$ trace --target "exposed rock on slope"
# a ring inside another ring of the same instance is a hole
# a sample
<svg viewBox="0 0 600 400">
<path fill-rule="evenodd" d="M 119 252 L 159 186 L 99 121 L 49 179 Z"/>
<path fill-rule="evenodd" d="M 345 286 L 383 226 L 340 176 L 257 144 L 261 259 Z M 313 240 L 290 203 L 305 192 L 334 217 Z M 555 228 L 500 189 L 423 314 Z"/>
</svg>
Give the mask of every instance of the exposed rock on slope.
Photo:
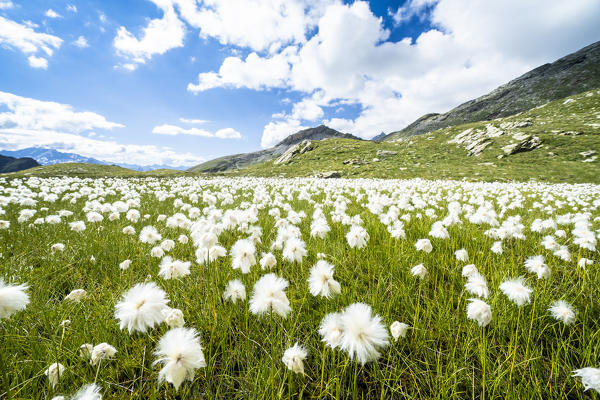
<svg viewBox="0 0 600 400">
<path fill-rule="evenodd" d="M 558 99 L 600 87 L 600 42 L 596 42 L 576 52 L 566 56 L 550 64 L 543 65 L 519 77 L 483 96 L 465 103 L 444 114 L 427 114 L 400 131 L 388 134 L 384 140 L 392 140 L 399 137 L 416 135 L 455 125 L 471 122 L 482 121 L 513 115 L 546 103 Z"/>
<path fill-rule="evenodd" d="M 342 133 L 323 125 L 316 127 L 303 130 L 289 136 L 275 146 L 271 148 L 255 152 L 239 154 L 218 158 L 188 169 L 194 172 L 220 172 L 244 167 L 277 158 L 280 164 L 290 161 L 297 153 L 287 155 L 283 157 L 286 152 L 295 146 L 304 142 L 317 141 L 332 138 L 338 138 L 362 140 L 352 135 Z M 308 151 L 306 148 L 303 152 Z"/>
</svg>

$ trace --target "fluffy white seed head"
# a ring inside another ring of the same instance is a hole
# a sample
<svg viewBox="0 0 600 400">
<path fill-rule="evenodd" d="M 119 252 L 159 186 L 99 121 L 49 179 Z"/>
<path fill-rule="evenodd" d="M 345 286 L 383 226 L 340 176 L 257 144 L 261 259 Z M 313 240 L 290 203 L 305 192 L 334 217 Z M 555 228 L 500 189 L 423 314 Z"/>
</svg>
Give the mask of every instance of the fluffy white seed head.
<svg viewBox="0 0 600 400">
<path fill-rule="evenodd" d="M 250 311 L 254 314 L 260 315 L 272 311 L 285 319 L 291 310 L 289 301 L 284 291 L 288 285 L 288 281 L 282 278 L 278 277 L 275 274 L 271 273 L 263 276 L 255 283 L 252 296 L 249 303 Z"/>
<path fill-rule="evenodd" d="M 477 322 L 479 326 L 484 327 L 488 325 L 492 319 L 492 313 L 491 308 L 488 304 L 481 300 L 477 299 L 469 299 L 470 302 L 467 306 L 467 318 L 473 320 Z"/>
<path fill-rule="evenodd" d="M 246 298 L 246 290 L 244 284 L 239 280 L 235 279 L 228 282 L 224 291 L 223 296 L 224 300 L 229 301 L 235 303 L 239 300 L 244 301 Z"/>
<path fill-rule="evenodd" d="M 334 268 L 331 264 L 324 260 L 319 260 L 312 268 L 308 280 L 310 293 L 314 296 L 319 296 L 327 298 L 334 294 L 339 294 L 341 290 L 340 284 L 333 278 Z"/>
<path fill-rule="evenodd" d="M 570 325 L 575 322 L 576 317 L 576 313 L 572 305 L 567 302 L 563 300 L 558 300 L 553 303 L 549 308 L 550 313 L 552 314 L 553 318 L 564 323 L 566 325 Z"/>
<path fill-rule="evenodd" d="M 405 338 L 407 334 L 409 326 L 408 324 L 399 322 L 400 321 L 394 321 L 390 326 L 390 332 L 392 336 L 395 341 L 400 337 Z"/>
<path fill-rule="evenodd" d="M 115 313 L 115 318 L 120 320 L 120 329 L 127 329 L 130 334 L 137 331 L 145 333 L 149 329 L 162 322 L 164 318 L 163 311 L 166 308 L 169 301 L 165 292 L 152 282 L 149 282 L 136 285 L 123 294 L 121 301 L 117 303 Z"/>
<path fill-rule="evenodd" d="M 159 373 L 159 384 L 165 381 L 171 383 L 177 391 L 181 385 L 186 379 L 192 381 L 195 373 L 196 369 L 206 367 L 206 364 L 200 340 L 199 333 L 193 328 L 175 328 L 166 332 L 159 342 L 155 353 L 156 359 L 155 364 L 161 364 L 162 368 Z"/>
<path fill-rule="evenodd" d="M 346 352 L 352 360 L 356 359 L 361 364 L 376 360 L 380 355 L 380 350 L 388 346 L 389 340 L 387 329 L 378 315 L 373 316 L 371 307 L 363 303 L 354 303 L 349 306 L 342 312 L 341 316 L 342 334 L 340 348 Z"/>
<path fill-rule="evenodd" d="M 5 284 L 3 280 L 0 279 L 0 319 L 8 318 L 16 312 L 24 310 L 30 301 L 27 291 L 28 287 L 26 284 L 16 285 Z"/>
<path fill-rule="evenodd" d="M 518 278 L 507 280 L 501 283 L 499 287 L 502 292 L 513 302 L 519 307 L 524 305 L 530 303 L 530 294 L 532 293 L 532 289 L 524 285 L 522 276 Z"/>
<path fill-rule="evenodd" d="M 288 369 L 296 373 L 304 374 L 304 361 L 306 358 L 308 353 L 306 349 L 302 346 L 295 342 L 294 346 L 290 347 L 286 349 L 282 358 L 282 362 L 285 364 Z"/>
</svg>

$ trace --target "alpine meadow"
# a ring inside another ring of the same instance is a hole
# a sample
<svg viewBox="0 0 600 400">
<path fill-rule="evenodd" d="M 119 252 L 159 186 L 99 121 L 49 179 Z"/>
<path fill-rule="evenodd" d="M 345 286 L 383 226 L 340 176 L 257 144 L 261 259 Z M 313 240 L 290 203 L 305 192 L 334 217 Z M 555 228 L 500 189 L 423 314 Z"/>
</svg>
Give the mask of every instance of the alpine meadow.
<svg viewBox="0 0 600 400">
<path fill-rule="evenodd" d="M 600 399 L 600 4 L 599 0 L 163 0 L 0 0 L 0 400 L 322 399 L 327 400 L 495 400 Z"/>
</svg>

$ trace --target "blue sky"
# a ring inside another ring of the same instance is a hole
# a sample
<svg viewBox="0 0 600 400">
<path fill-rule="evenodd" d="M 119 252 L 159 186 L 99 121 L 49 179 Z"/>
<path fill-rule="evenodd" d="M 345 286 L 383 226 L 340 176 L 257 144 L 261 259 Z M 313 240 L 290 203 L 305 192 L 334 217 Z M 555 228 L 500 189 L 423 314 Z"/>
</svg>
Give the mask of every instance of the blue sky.
<svg viewBox="0 0 600 400">
<path fill-rule="evenodd" d="M 0 148 L 13 149 L 41 145 L 117 163 L 191 165 L 222 155 L 256 150 L 272 145 L 300 129 L 324 123 L 336 129 L 367 138 L 402 128 L 426 112 L 444 112 L 466 100 L 480 95 L 542 63 L 549 62 L 600 39 L 600 3 L 596 0 L 574 0 L 569 2 L 465 0 L 430 0 L 350 2 L 331 0 L 183 0 L 71 1 L 0 1 Z"/>
</svg>

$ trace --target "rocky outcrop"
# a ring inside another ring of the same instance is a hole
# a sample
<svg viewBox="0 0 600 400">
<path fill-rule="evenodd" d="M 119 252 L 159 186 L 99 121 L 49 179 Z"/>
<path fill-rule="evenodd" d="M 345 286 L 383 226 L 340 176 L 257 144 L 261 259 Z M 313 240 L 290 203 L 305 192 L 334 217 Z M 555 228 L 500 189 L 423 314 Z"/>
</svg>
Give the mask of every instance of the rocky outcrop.
<svg viewBox="0 0 600 400">
<path fill-rule="evenodd" d="M 472 122 L 490 120 L 501 117 L 509 116 L 539 106 L 548 102 L 600 87 L 600 42 L 597 42 L 550 64 L 543 65 L 523 75 L 485 95 L 462 104 L 446 113 L 442 114 L 427 114 L 400 131 L 390 133 L 382 140 L 392 140 L 398 137 L 422 134 L 446 127 Z M 501 128 L 508 130 L 515 128 Z"/>
<path fill-rule="evenodd" d="M 381 149 L 376 152 L 376 153 L 377 156 L 382 157 L 398 155 L 396 151 L 386 150 L 381 150 Z"/>
<path fill-rule="evenodd" d="M 487 124 L 484 129 L 477 129 L 471 128 L 464 130 L 447 143 L 457 144 L 465 148 L 468 156 L 478 156 L 488 147 L 493 144 L 493 139 L 502 136 L 508 136 L 516 142 L 507 145 L 502 148 L 504 154 L 501 156 L 506 156 L 525 151 L 533 150 L 541 145 L 541 140 L 537 137 L 532 136 L 521 132 L 511 132 L 500 128 L 511 128 L 526 127 L 531 125 L 530 121 L 518 121 L 512 122 L 501 123 L 499 128 L 491 124 Z"/>
<path fill-rule="evenodd" d="M 287 150 L 277 159 L 274 162 L 276 165 L 290 162 L 293 158 L 300 154 L 302 154 L 315 148 L 310 140 L 305 140 L 300 143 L 295 145 L 294 145 Z"/>
<path fill-rule="evenodd" d="M 505 156 L 507 156 L 518 153 L 533 150 L 541 146 L 542 143 L 539 137 L 535 136 L 528 135 L 525 137 L 519 137 L 520 141 L 502 147 L 502 150 Z"/>
</svg>

